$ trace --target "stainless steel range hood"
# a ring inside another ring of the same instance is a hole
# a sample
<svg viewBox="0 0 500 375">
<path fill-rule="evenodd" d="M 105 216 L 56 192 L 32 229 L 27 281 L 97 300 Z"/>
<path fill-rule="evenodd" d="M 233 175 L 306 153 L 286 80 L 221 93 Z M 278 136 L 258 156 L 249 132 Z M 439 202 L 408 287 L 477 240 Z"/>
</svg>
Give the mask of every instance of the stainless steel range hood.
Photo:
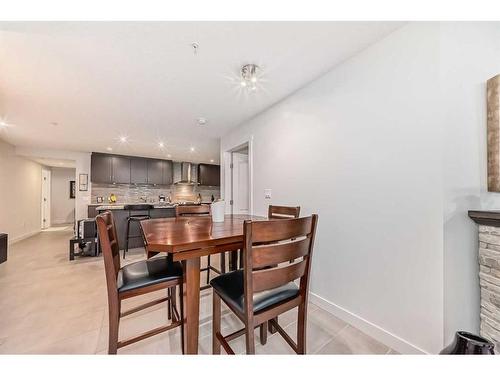
<svg viewBox="0 0 500 375">
<path fill-rule="evenodd" d="M 179 185 L 195 185 L 196 183 L 192 178 L 193 175 L 192 170 L 192 164 L 188 162 L 182 162 L 181 165 L 181 177 L 180 181 L 175 182 L 174 184 Z"/>
</svg>

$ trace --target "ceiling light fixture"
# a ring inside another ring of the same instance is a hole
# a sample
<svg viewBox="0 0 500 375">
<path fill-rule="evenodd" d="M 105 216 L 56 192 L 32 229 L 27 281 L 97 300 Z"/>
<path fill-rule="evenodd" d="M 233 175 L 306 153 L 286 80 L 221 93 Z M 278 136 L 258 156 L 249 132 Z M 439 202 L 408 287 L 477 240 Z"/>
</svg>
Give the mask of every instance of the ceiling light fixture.
<svg viewBox="0 0 500 375">
<path fill-rule="evenodd" d="M 106 150 L 108 151 L 112 151 L 113 150 L 112 147 L 107 147 Z"/>
<path fill-rule="evenodd" d="M 241 67 L 241 78 L 240 85 L 245 88 L 249 89 L 251 91 L 257 91 L 258 76 L 260 69 L 259 65 L 253 64 L 247 64 Z"/>
<path fill-rule="evenodd" d="M 194 55 L 196 55 L 198 51 L 199 45 L 200 44 L 196 42 L 192 42 L 194 43 L 191 43 L 191 48 L 192 46 Z"/>
<path fill-rule="evenodd" d="M 171 156 L 171 154 L 166 154 L 168 155 L 166 156 L 170 158 Z"/>
<path fill-rule="evenodd" d="M 212 163 L 215 161 L 212 159 L 209 161 Z"/>
<path fill-rule="evenodd" d="M 164 147 L 164 143 L 160 141 L 158 144 L 159 147 L 162 148 Z"/>
<path fill-rule="evenodd" d="M 0 127 L 7 127 L 9 126 L 6 121 L 0 120 Z"/>
<path fill-rule="evenodd" d="M 193 152 L 195 151 L 195 148 L 194 147 L 190 147 L 190 151 Z"/>
<path fill-rule="evenodd" d="M 127 136 L 121 136 L 120 135 L 119 140 L 121 143 L 126 143 L 128 140 Z"/>
<path fill-rule="evenodd" d="M 203 117 L 199 117 L 197 121 L 199 125 L 206 125 L 207 121 L 207 119 Z"/>
</svg>

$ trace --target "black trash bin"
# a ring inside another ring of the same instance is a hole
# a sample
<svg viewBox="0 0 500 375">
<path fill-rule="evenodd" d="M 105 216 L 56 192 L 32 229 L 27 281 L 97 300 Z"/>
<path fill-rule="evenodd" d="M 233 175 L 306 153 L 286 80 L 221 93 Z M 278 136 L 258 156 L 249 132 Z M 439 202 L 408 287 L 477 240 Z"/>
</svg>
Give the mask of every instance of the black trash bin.
<svg viewBox="0 0 500 375">
<path fill-rule="evenodd" d="M 454 341 L 447 347 L 440 352 L 440 354 L 456 354 L 491 355 L 495 354 L 494 349 L 495 344 L 488 340 L 480 336 L 467 332 L 461 331 L 456 332 Z"/>
</svg>

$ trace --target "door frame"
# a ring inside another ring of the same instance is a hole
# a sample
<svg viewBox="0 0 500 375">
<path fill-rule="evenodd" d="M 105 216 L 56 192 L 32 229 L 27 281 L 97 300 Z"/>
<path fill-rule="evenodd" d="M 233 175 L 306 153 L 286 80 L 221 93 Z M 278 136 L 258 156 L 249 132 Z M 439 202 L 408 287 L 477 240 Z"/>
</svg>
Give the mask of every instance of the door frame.
<svg viewBox="0 0 500 375">
<path fill-rule="evenodd" d="M 51 170 L 46 168 L 42 168 L 41 175 L 41 197 L 40 201 L 41 205 L 41 230 L 46 229 L 50 227 L 51 223 Z M 46 205 L 44 207 L 44 186 L 45 186 L 47 197 Z M 47 219 L 44 223 L 44 216 Z M 45 182 L 43 181 L 46 177 Z"/>
<path fill-rule="evenodd" d="M 231 199 L 232 189 L 232 170 L 231 172 L 232 152 L 245 147 L 248 147 L 248 151 L 249 187 L 248 185 L 249 193 L 249 214 L 254 215 L 253 202 L 254 202 L 253 195 L 253 135 L 246 139 L 229 146 L 224 150 L 222 152 L 223 167 L 222 172 L 223 172 L 221 177 L 224 184 L 221 190 L 221 196 L 227 203 L 225 206 L 226 214 L 232 214 L 232 207 L 229 203 Z"/>
</svg>

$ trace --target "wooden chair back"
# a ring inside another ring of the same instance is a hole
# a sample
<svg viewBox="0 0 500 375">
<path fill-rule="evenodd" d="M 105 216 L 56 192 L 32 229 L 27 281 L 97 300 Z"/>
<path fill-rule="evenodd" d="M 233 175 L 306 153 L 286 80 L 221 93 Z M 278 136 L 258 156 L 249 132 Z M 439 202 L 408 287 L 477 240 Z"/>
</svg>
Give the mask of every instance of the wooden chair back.
<svg viewBox="0 0 500 375">
<path fill-rule="evenodd" d="M 114 220 L 112 212 L 108 211 L 96 216 L 96 220 L 100 244 L 104 259 L 106 279 L 108 288 L 108 295 L 117 293 L 117 278 L 120 267 L 119 244 Z"/>
<path fill-rule="evenodd" d="M 300 279 L 300 292 L 303 296 L 307 296 L 313 246 L 318 216 L 315 214 L 308 217 L 293 219 L 288 219 L 254 222 L 245 220 L 244 227 L 244 247 L 243 251 L 244 263 L 245 308 L 247 315 L 253 315 L 253 293 L 276 288 L 295 280 Z M 267 268 L 265 267 L 278 265 L 277 267 Z M 296 262 L 288 263 L 294 260 Z"/>
<path fill-rule="evenodd" d="M 192 206 L 177 206 L 176 209 L 176 217 L 191 216 L 207 216 L 211 214 L 211 206 L 209 205 L 194 205 Z"/>
<path fill-rule="evenodd" d="M 300 214 L 300 206 L 294 207 L 283 206 L 269 205 L 268 212 L 268 218 L 271 219 L 280 219 L 299 218 Z"/>
</svg>

